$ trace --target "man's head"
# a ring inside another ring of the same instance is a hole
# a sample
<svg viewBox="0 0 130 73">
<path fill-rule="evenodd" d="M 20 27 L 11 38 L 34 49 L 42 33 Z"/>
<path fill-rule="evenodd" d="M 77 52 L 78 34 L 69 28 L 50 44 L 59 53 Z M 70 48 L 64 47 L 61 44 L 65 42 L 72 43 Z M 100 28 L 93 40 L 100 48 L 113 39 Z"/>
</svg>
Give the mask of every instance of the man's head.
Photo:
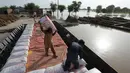
<svg viewBox="0 0 130 73">
<path fill-rule="evenodd" d="M 84 45 L 86 43 L 81 39 L 77 42 L 81 45 Z"/>
<path fill-rule="evenodd" d="M 49 27 L 47 30 L 48 33 L 52 33 L 52 31 L 53 33 L 52 28 Z"/>
<path fill-rule="evenodd" d="M 39 19 L 38 23 L 41 24 Z"/>
</svg>

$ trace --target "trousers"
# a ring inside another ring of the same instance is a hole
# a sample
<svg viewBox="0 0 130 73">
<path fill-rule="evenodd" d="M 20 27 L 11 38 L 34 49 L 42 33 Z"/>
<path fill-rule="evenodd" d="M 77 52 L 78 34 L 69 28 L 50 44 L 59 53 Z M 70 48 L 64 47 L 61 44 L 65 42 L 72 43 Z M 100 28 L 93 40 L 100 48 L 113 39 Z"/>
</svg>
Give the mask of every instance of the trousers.
<svg viewBox="0 0 130 73">
<path fill-rule="evenodd" d="M 45 49 L 45 53 L 48 54 L 48 51 L 50 47 L 53 54 L 54 56 L 56 54 L 55 50 L 53 46 L 52 41 L 51 41 L 53 36 L 52 33 L 45 33 L 44 40 Z"/>
</svg>

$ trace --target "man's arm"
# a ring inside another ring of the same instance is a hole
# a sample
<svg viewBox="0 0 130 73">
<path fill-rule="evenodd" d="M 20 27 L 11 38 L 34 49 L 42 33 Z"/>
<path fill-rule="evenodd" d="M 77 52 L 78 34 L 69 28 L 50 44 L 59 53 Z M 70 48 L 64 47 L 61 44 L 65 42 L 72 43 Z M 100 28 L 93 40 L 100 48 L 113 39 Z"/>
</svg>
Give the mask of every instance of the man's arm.
<svg viewBox="0 0 130 73">
<path fill-rule="evenodd" d="M 79 49 L 79 54 L 81 60 L 83 57 L 83 55 L 82 48 Z"/>
<path fill-rule="evenodd" d="M 46 32 L 42 29 L 44 28 L 40 26 L 41 31 L 44 32 Z"/>
<path fill-rule="evenodd" d="M 41 25 L 40 20 L 39 22 L 41 31 L 44 33 L 46 31 L 44 31 L 42 26 Z"/>
<path fill-rule="evenodd" d="M 55 35 L 57 31 L 55 31 L 52 35 L 54 36 Z"/>
</svg>

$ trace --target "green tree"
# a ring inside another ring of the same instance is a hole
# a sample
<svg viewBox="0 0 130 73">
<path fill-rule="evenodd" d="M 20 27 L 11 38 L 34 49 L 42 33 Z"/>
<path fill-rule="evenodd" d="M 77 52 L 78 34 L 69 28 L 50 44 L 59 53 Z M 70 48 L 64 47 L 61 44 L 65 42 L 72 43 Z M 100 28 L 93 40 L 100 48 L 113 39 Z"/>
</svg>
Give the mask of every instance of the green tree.
<svg viewBox="0 0 130 73">
<path fill-rule="evenodd" d="M 35 8 L 35 4 L 33 3 L 27 3 L 29 4 L 25 4 L 24 8 L 27 10 L 33 10 Z"/>
<path fill-rule="evenodd" d="M 87 12 L 89 13 L 91 9 L 91 7 L 87 7 Z"/>
<path fill-rule="evenodd" d="M 107 11 L 104 7 L 101 11 L 102 13 L 106 13 Z"/>
<path fill-rule="evenodd" d="M 106 7 L 107 13 L 111 13 L 114 12 L 115 6 L 113 5 L 108 5 L 110 6 Z"/>
<path fill-rule="evenodd" d="M 74 13 L 75 11 L 75 16 L 76 14 L 79 10 L 82 3 L 79 1 L 80 2 L 74 1 L 72 2 L 73 8 Z"/>
<path fill-rule="evenodd" d="M 12 5 L 9 7 L 13 10 L 17 9 L 16 8 L 16 5 Z"/>
<path fill-rule="evenodd" d="M 41 8 L 37 5 L 36 4 L 34 9 L 38 9 Z"/>
<path fill-rule="evenodd" d="M 0 7 L 0 10 L 2 10 L 2 13 L 7 14 L 7 9 L 10 7 L 5 6 L 4 7 Z"/>
<path fill-rule="evenodd" d="M 98 5 L 96 9 L 96 12 L 98 16 L 98 13 L 101 13 L 102 7 L 101 5 Z"/>
<path fill-rule="evenodd" d="M 121 8 L 119 7 L 115 7 L 114 13 L 115 12 L 116 13 L 120 13 L 121 12 Z"/>
<path fill-rule="evenodd" d="M 126 7 L 125 7 L 123 8 L 122 9 L 122 13 L 128 13 L 129 11 L 130 10 Z"/>
<path fill-rule="evenodd" d="M 53 13 L 53 17 L 54 15 L 55 10 L 56 12 L 56 7 L 57 5 L 53 3 L 50 4 L 51 8 L 51 9 Z"/>
<path fill-rule="evenodd" d="M 69 5 L 68 7 L 69 17 L 70 15 L 70 14 L 73 10 L 73 5 Z"/>
<path fill-rule="evenodd" d="M 35 9 L 39 9 L 39 6 L 34 4 L 35 3 L 28 3 L 27 5 L 26 3 L 24 7 L 26 11 L 27 10 L 30 14 L 34 14 L 33 13 Z"/>
<path fill-rule="evenodd" d="M 88 17 L 91 9 L 91 8 L 92 7 L 87 7 L 87 11 Z"/>
<path fill-rule="evenodd" d="M 0 9 L 8 9 L 8 7 L 6 6 L 2 7 L 0 7 Z"/>
<path fill-rule="evenodd" d="M 60 11 L 61 15 L 62 17 L 63 15 L 63 11 L 67 8 L 63 5 L 58 5 L 58 10 Z"/>
</svg>

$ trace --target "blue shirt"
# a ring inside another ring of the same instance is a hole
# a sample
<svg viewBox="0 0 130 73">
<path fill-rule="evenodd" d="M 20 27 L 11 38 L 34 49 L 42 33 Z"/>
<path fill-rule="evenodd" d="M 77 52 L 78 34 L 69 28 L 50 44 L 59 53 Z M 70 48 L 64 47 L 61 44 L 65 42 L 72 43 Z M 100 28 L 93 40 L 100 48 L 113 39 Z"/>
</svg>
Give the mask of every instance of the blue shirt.
<svg viewBox="0 0 130 73">
<path fill-rule="evenodd" d="M 81 49 L 83 48 L 80 44 L 76 42 L 72 42 L 72 44 L 68 47 L 67 60 L 72 61 L 78 60 L 78 55 L 80 55 L 82 57 Z"/>
</svg>

